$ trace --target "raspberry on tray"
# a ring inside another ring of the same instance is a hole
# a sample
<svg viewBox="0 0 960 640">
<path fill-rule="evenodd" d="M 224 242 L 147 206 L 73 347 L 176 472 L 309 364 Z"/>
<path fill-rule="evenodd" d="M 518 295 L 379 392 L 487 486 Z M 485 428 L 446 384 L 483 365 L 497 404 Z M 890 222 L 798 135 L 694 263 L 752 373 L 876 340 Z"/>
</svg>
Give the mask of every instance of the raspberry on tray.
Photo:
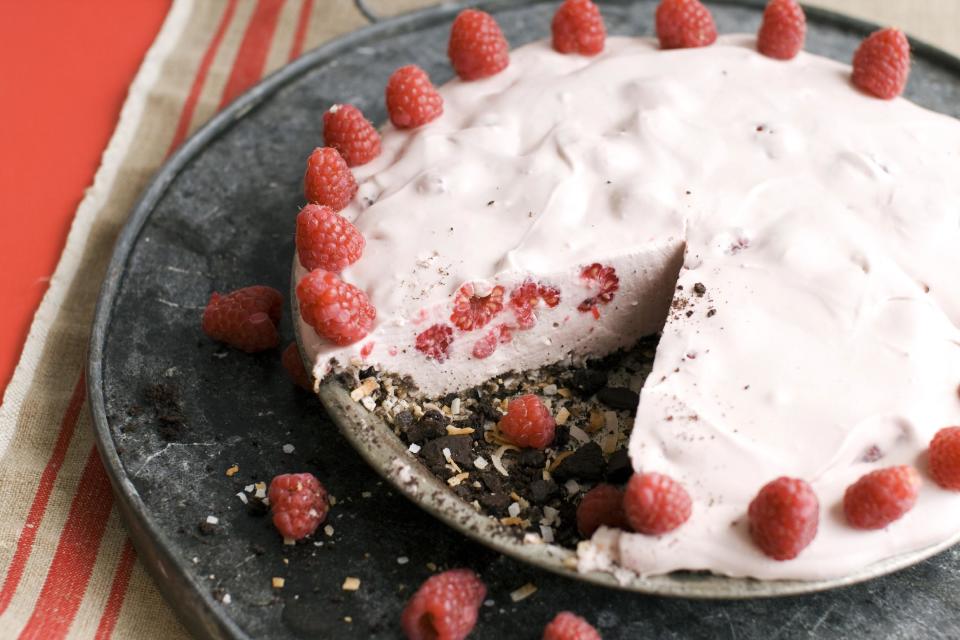
<svg viewBox="0 0 960 640">
<path fill-rule="evenodd" d="M 556 615 L 544 630 L 543 640 L 602 640 L 599 632 L 583 618 L 568 611 L 562 611 Z"/>
<path fill-rule="evenodd" d="M 404 633 L 409 640 L 462 640 L 468 636 L 476 624 L 479 610 L 486 593 L 486 586 L 475 573 L 467 569 L 453 569 L 434 575 L 427 579 L 408 602 L 402 613 L 401 624 Z"/>
<path fill-rule="evenodd" d="M 296 474 L 284 474 L 274 477 L 269 486 L 268 495 L 274 525 L 285 539 L 300 540 L 312 534 L 325 519 L 329 509 L 328 495 L 326 490 L 316 477 L 309 473 L 300 473 Z"/>
<path fill-rule="evenodd" d="M 244 351 L 252 353 L 276 347 L 279 343 L 278 327 L 281 317 L 283 302 L 283 295 L 275 289 L 260 285 L 241 288 L 225 295 L 213 292 L 203 314 L 202 321 L 203 332 L 212 338 Z"/>
</svg>

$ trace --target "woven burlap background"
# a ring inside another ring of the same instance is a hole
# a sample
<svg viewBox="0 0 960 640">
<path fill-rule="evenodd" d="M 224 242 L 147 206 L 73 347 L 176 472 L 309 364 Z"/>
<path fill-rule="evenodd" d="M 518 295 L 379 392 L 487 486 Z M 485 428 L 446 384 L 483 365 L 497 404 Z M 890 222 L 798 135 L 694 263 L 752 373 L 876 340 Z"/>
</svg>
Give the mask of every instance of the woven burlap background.
<svg viewBox="0 0 960 640">
<path fill-rule="evenodd" d="M 0 638 L 183 638 L 186 634 L 138 562 L 115 509 L 109 484 L 94 447 L 82 373 L 89 331 L 98 291 L 115 239 L 137 197 L 169 152 L 222 107 L 252 84 L 305 51 L 339 35 L 364 26 L 368 22 L 351 0 L 176 0 L 130 90 L 119 122 L 94 181 L 77 212 L 61 259 L 34 321 L 23 353 L 0 410 Z M 810 2 L 879 22 L 898 25 L 913 35 L 960 54 L 960 0 L 817 0 Z M 366 0 L 370 10 L 385 17 L 432 4 L 433 0 Z"/>
</svg>

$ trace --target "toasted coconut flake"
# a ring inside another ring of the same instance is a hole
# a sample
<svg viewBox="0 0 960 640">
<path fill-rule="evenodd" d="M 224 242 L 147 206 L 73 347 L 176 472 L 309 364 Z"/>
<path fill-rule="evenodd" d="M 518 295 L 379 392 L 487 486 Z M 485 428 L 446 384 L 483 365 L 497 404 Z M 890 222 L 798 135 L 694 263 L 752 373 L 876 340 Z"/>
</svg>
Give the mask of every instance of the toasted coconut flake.
<svg viewBox="0 0 960 640">
<path fill-rule="evenodd" d="M 334 532 L 334 528 L 330 525 L 329 524 L 324 526 L 324 532 L 326 536 L 331 537 L 333 536 Z"/>
<path fill-rule="evenodd" d="M 557 394 L 561 396 L 563 398 L 568 399 L 572 397 L 572 393 L 569 389 L 565 388 L 558 388 L 557 390 Z"/>
<path fill-rule="evenodd" d="M 459 397 L 453 399 L 450 406 L 450 410 L 452 415 L 457 415 L 460 413 L 461 405 L 461 401 Z"/>
<path fill-rule="evenodd" d="M 267 494 L 267 486 L 265 482 L 258 482 L 254 484 L 255 490 L 255 497 L 261 499 L 266 498 Z"/>
<path fill-rule="evenodd" d="M 605 411 L 604 414 L 605 425 L 608 430 L 613 432 L 619 430 L 619 419 L 617 413 L 614 411 Z"/>
<path fill-rule="evenodd" d="M 234 464 L 225 471 L 225 475 L 228 477 L 231 477 L 235 475 L 239 470 L 239 466 L 236 464 Z"/>
<path fill-rule="evenodd" d="M 443 456 L 446 461 L 448 466 L 456 473 L 460 473 L 462 470 L 456 463 L 452 458 L 451 452 L 449 448 L 443 448 L 442 451 Z"/>
<path fill-rule="evenodd" d="M 540 525 L 541 536 L 542 536 L 544 542 L 549 544 L 554 542 L 554 536 L 552 527 L 545 525 Z"/>
<path fill-rule="evenodd" d="M 412 442 L 408 448 L 408 451 L 413 454 L 416 454 L 421 450 L 421 446 L 417 444 L 413 443 Z"/>
<path fill-rule="evenodd" d="M 522 526 L 525 521 L 518 517 L 512 516 L 510 517 L 500 518 L 500 523 L 506 526 Z"/>
<path fill-rule="evenodd" d="M 469 472 L 461 472 L 456 475 L 449 478 L 447 480 L 448 485 L 452 487 L 456 487 L 469 477 Z"/>
<path fill-rule="evenodd" d="M 364 379 L 359 386 L 350 392 L 351 399 L 356 402 L 368 396 L 380 386 L 376 379 L 372 377 Z"/>
<path fill-rule="evenodd" d="M 535 533 L 531 532 L 524 533 L 523 542 L 526 544 L 542 544 L 544 541 L 541 536 Z"/>
<path fill-rule="evenodd" d="M 516 517 L 520 515 L 521 508 L 518 502 L 512 502 L 508 508 L 508 513 L 510 517 Z"/>
<path fill-rule="evenodd" d="M 580 488 L 579 484 L 576 480 L 571 478 L 564 485 L 565 488 L 571 496 L 579 492 Z"/>
<path fill-rule="evenodd" d="M 519 602 L 533 595 L 538 589 L 536 586 L 531 583 L 527 583 L 510 593 L 510 597 L 513 602 Z"/>
<path fill-rule="evenodd" d="M 584 444 L 590 441 L 590 436 L 584 430 L 579 427 L 575 426 L 571 426 L 569 430 L 570 432 L 570 436 L 576 439 L 582 444 Z"/>
<path fill-rule="evenodd" d="M 574 451 L 563 451 L 557 455 L 555 459 L 551 462 L 547 469 L 548 473 L 554 471 L 564 459 L 572 455 L 573 455 Z"/>
<path fill-rule="evenodd" d="M 271 581 L 272 587 L 276 589 L 280 589 L 284 587 L 285 583 L 285 579 L 281 577 L 273 577 Z"/>
<path fill-rule="evenodd" d="M 557 413 L 555 417 L 555 421 L 557 425 L 565 425 L 570 417 L 570 413 L 566 407 L 561 407 Z"/>
<path fill-rule="evenodd" d="M 590 414 L 588 432 L 593 433 L 604 427 L 606 422 L 603 411 L 598 410 L 593 410 Z"/>
<path fill-rule="evenodd" d="M 283 544 L 289 546 L 295 546 L 296 542 L 296 540 L 285 536 L 283 539 Z"/>
<path fill-rule="evenodd" d="M 240 500 L 243 504 L 248 504 L 248 499 L 245 493 L 241 491 L 236 494 L 236 495 Z"/>
<path fill-rule="evenodd" d="M 212 525 L 216 525 L 219 523 L 219 519 L 215 516 L 209 514 L 206 518 L 206 523 Z"/>
<path fill-rule="evenodd" d="M 446 430 L 448 435 L 468 435 L 474 433 L 475 429 L 471 427 L 456 427 L 452 425 L 447 425 Z"/>
<path fill-rule="evenodd" d="M 342 585 L 342 590 L 347 591 L 356 591 L 359 589 L 361 582 L 359 578 L 353 577 L 346 577 Z"/>
<path fill-rule="evenodd" d="M 477 456 L 477 457 L 473 462 L 474 466 L 479 470 L 483 470 L 487 468 L 489 464 L 486 459 L 481 456 Z"/>
<path fill-rule="evenodd" d="M 498 472 L 504 476 L 509 476 L 509 474 L 505 467 L 503 466 L 502 459 L 503 454 L 508 450 L 519 450 L 515 445 L 503 444 L 492 454 L 491 459 L 493 466 Z"/>
<path fill-rule="evenodd" d="M 618 437 L 616 434 L 610 434 L 603 437 L 601 441 L 601 447 L 603 452 L 608 455 L 613 453 L 617 449 Z"/>
</svg>

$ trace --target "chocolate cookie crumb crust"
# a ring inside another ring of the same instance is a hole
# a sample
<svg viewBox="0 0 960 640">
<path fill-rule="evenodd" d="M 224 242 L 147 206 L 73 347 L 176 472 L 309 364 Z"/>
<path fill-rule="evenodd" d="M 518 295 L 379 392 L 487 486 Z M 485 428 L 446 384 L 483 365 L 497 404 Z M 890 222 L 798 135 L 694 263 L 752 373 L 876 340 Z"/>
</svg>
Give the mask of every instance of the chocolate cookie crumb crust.
<svg viewBox="0 0 960 640">
<path fill-rule="evenodd" d="M 632 475 L 627 445 L 641 388 L 652 367 L 658 336 L 644 338 L 634 347 L 597 360 L 552 365 L 533 371 L 506 374 L 464 391 L 426 399 L 411 381 L 368 366 L 341 373 L 339 379 L 351 392 L 351 398 L 388 423 L 398 438 L 408 445 L 408 452 L 466 503 L 496 521 L 526 544 L 548 543 L 574 549 L 581 538 L 576 529 L 576 509 L 583 494 L 601 481 L 621 485 Z M 555 441 L 543 450 L 518 448 L 502 436 L 497 426 L 511 398 L 534 393 L 548 406 L 557 423 Z"/>
</svg>

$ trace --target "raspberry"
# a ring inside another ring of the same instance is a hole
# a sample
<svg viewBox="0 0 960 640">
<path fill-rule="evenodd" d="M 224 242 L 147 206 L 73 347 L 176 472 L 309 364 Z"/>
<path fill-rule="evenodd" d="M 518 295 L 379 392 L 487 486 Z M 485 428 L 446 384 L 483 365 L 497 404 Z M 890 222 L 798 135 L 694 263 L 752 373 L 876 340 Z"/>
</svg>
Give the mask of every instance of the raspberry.
<svg viewBox="0 0 960 640">
<path fill-rule="evenodd" d="M 537 322 L 535 311 L 541 301 L 552 309 L 560 303 L 560 291 L 553 287 L 532 282 L 527 280 L 511 292 L 509 303 L 515 314 L 519 328 L 524 329 L 531 329 Z"/>
<path fill-rule="evenodd" d="M 365 292 L 350 284 L 342 281 L 336 274 L 320 269 L 315 269 L 301 279 L 296 290 L 302 318 L 313 327 L 317 334 L 338 345 L 348 345 L 361 339 L 371 331 L 376 314 L 375 308 L 371 305 Z"/>
<path fill-rule="evenodd" d="M 358 187 L 353 175 L 343 158 L 336 150 L 330 147 L 322 147 L 314 150 L 308 159 L 306 171 L 304 177 L 304 188 L 305 196 L 308 202 L 327 206 L 335 211 L 339 211 L 346 207 L 356 194 Z"/>
<path fill-rule="evenodd" d="M 275 289 L 265 286 L 251 286 L 237 290 L 225 295 L 214 292 L 211 296 L 202 316 L 202 329 L 209 337 L 249 353 L 261 351 L 275 347 L 279 344 L 278 326 L 281 318 L 283 302 L 283 296 Z"/>
<path fill-rule="evenodd" d="M 708 9 L 698 0 L 662 0 L 656 11 L 656 31 L 662 49 L 690 48 L 707 46 L 713 43 L 717 37 L 717 33 L 714 21 Z"/>
<path fill-rule="evenodd" d="M 960 426 L 954 426 L 941 429 L 936 433 L 929 446 L 929 472 L 937 484 L 944 488 L 952 490 L 960 490 Z"/>
<path fill-rule="evenodd" d="M 914 506 L 921 481 L 918 472 L 910 466 L 903 465 L 878 470 L 868 473 L 846 489 L 843 500 L 843 510 L 849 524 L 857 529 L 880 529 L 897 520 Z"/>
<path fill-rule="evenodd" d="M 903 32 L 893 28 L 886 28 L 873 33 L 862 42 L 854 54 L 852 78 L 853 84 L 862 90 L 876 97 L 889 100 L 898 96 L 905 90 L 910 68 L 910 45 Z"/>
<path fill-rule="evenodd" d="M 365 118 L 360 110 L 351 104 L 333 105 L 323 116 L 324 134 L 324 144 L 337 150 L 350 167 L 361 165 L 366 163 L 377 157 L 380 153 L 381 138 L 379 134 L 371 123 Z"/>
<path fill-rule="evenodd" d="M 806 29 L 806 21 L 804 11 L 795 0 L 771 0 L 767 5 L 763 15 L 763 21 L 758 33 L 757 48 L 762 54 L 772 58 L 784 60 L 792 59 L 802 50 L 804 42 Z"/>
<path fill-rule="evenodd" d="M 749 531 L 754 542 L 764 554 L 776 560 L 788 560 L 795 557 L 812 542 L 817 533 L 819 518 L 819 501 L 811 486 L 805 480 L 781 477 L 764 486 L 750 504 L 748 509 Z"/>
<path fill-rule="evenodd" d="M 311 473 L 300 473 L 298 474 L 285 474 L 274 477 L 269 486 L 268 495 L 274 525 L 284 538 L 299 540 L 312 534 L 324 520 L 329 510 L 327 491 Z"/>
<path fill-rule="evenodd" d="M 592 312 L 595 317 L 599 317 L 599 305 L 605 305 L 612 301 L 615 293 L 619 288 L 619 279 L 612 267 L 604 266 L 598 263 L 594 263 L 584 268 L 581 274 L 581 278 L 586 281 L 588 286 L 599 290 L 598 294 L 582 301 L 577 307 L 580 312 Z"/>
<path fill-rule="evenodd" d="M 296 342 L 291 342 L 283 352 L 281 360 L 284 367 L 292 381 L 298 386 L 308 391 L 312 391 L 311 379 L 305 368 L 298 348 Z"/>
<path fill-rule="evenodd" d="M 509 45 L 494 17 L 485 12 L 473 9 L 467 9 L 460 12 L 453 23 L 448 46 L 448 56 L 455 71 L 460 78 L 467 81 L 479 79 L 497 74 L 509 65 Z"/>
<path fill-rule="evenodd" d="M 479 359 L 483 359 L 490 356 L 495 352 L 499 344 L 504 344 L 509 343 L 512 339 L 512 330 L 510 326 L 502 324 L 493 329 L 482 338 L 475 343 L 472 352 L 473 357 Z"/>
<path fill-rule="evenodd" d="M 604 22 L 598 7 L 590 0 L 566 0 L 559 8 L 553 17 L 552 26 L 553 46 L 555 50 L 561 53 L 576 53 L 589 56 L 599 54 L 604 48 L 606 33 Z"/>
<path fill-rule="evenodd" d="M 543 640 L 602 640 L 597 630 L 584 619 L 568 611 L 564 611 L 557 614 L 544 630 Z"/>
<path fill-rule="evenodd" d="M 627 485 L 623 500 L 623 508 L 627 522 L 634 531 L 650 535 L 660 535 L 676 529 L 689 519 L 692 508 L 691 498 L 682 485 L 668 476 L 653 472 L 633 475 Z"/>
<path fill-rule="evenodd" d="M 486 296 L 477 295 L 476 290 L 473 284 L 468 283 L 460 287 L 454 299 L 454 308 L 450 318 L 451 322 L 457 327 L 465 331 L 469 331 L 481 328 L 487 324 L 493 317 L 503 309 L 504 287 L 497 285 Z"/>
<path fill-rule="evenodd" d="M 409 640 L 464 640 L 476 625 L 479 609 L 486 595 L 486 586 L 475 573 L 467 569 L 456 569 L 446 571 L 430 577 L 420 587 L 407 604 L 402 613 L 401 624 L 404 633 Z"/>
<path fill-rule="evenodd" d="M 509 401 L 506 415 L 499 422 L 499 429 L 507 439 L 517 446 L 541 449 L 551 444 L 554 440 L 556 424 L 554 419 L 547 408 L 537 396 L 530 394 L 526 394 Z"/>
<path fill-rule="evenodd" d="M 386 105 L 391 122 L 398 128 L 414 128 L 427 123 L 439 117 L 443 112 L 443 99 L 434 87 L 425 71 L 415 65 L 407 65 L 396 70 L 389 79 L 386 88 Z"/>
<path fill-rule="evenodd" d="M 417 335 L 415 343 L 415 348 L 423 353 L 429 358 L 433 359 L 440 363 L 444 362 L 449 356 L 449 350 L 453 340 L 453 332 L 452 328 L 444 324 L 436 324 Z"/>
<path fill-rule="evenodd" d="M 312 270 L 318 268 L 334 272 L 339 272 L 359 259 L 365 245 L 365 239 L 352 223 L 328 207 L 322 205 L 308 204 L 297 215 L 295 241 L 300 262 L 306 270 Z"/>
<path fill-rule="evenodd" d="M 623 492 L 615 486 L 608 484 L 599 484 L 583 496 L 576 510 L 577 529 L 583 538 L 589 538 L 602 525 L 614 528 L 627 529 L 626 518 L 623 507 Z"/>
</svg>

